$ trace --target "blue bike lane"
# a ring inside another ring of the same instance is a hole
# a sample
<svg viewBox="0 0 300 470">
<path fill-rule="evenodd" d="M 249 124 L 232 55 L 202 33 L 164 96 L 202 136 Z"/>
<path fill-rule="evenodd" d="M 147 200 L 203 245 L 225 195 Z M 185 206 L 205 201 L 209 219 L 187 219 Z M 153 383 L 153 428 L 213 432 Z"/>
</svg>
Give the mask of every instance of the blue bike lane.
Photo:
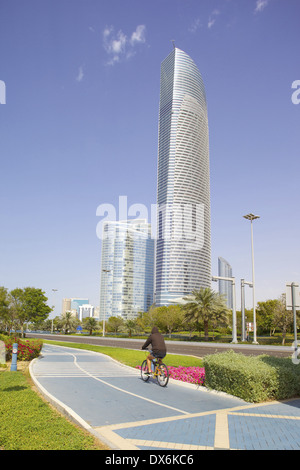
<svg viewBox="0 0 300 470">
<path fill-rule="evenodd" d="M 44 344 L 41 357 L 31 362 L 30 371 L 33 381 L 43 395 L 63 413 L 93 434 L 114 450 L 187 450 L 191 451 L 219 449 L 284 450 L 300 449 L 300 400 L 251 404 L 225 394 L 208 391 L 204 388 L 171 380 L 166 388 L 162 388 L 152 379 L 145 383 L 141 380 L 139 370 L 122 365 L 107 356 L 94 352 Z"/>
</svg>

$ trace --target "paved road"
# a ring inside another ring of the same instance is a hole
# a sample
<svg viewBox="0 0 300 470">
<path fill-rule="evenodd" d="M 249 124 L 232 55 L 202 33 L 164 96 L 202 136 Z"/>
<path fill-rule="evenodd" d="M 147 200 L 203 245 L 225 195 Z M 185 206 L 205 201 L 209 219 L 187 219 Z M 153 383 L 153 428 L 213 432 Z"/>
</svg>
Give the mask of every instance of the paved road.
<svg viewBox="0 0 300 470">
<path fill-rule="evenodd" d="M 256 405 L 247 403 L 240 399 L 219 393 L 211 392 L 193 385 L 184 385 L 171 380 L 166 388 L 161 388 L 152 378 L 146 384 L 141 380 L 139 371 L 122 365 L 107 356 L 89 351 L 72 349 L 61 346 L 44 345 L 41 357 L 31 362 L 30 371 L 35 384 L 47 398 L 65 413 L 109 445 L 110 449 L 162 451 L 166 449 L 190 451 L 217 449 L 278 449 L 300 449 L 300 399 L 283 402 L 272 402 Z"/>
<path fill-rule="evenodd" d="M 237 352 L 247 355 L 254 355 L 267 354 L 279 357 L 291 357 L 293 352 L 292 348 L 289 346 L 271 346 L 247 344 L 206 343 L 198 342 L 166 341 L 168 352 L 177 354 L 192 355 L 199 357 L 203 357 L 206 355 L 233 349 Z M 144 342 L 144 340 L 134 339 L 129 339 L 105 337 L 99 337 L 58 335 L 30 333 L 26 333 L 26 336 L 61 341 L 76 342 L 119 347 L 134 349 L 141 349 L 141 346 Z"/>
</svg>

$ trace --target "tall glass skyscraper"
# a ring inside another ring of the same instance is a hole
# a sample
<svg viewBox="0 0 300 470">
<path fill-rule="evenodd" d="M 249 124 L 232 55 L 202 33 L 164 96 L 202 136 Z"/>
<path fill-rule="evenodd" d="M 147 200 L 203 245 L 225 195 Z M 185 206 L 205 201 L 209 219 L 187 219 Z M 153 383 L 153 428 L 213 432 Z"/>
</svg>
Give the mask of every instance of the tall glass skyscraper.
<svg viewBox="0 0 300 470">
<path fill-rule="evenodd" d="M 101 268 L 100 311 L 100 320 L 107 319 L 111 316 L 121 316 L 124 320 L 136 318 L 138 313 L 148 311 L 153 302 L 154 256 L 154 241 L 151 237 L 151 225 L 143 219 L 124 221 L 112 221 L 104 223 L 103 230 Z"/>
<path fill-rule="evenodd" d="M 223 295 L 226 299 L 227 307 L 231 309 L 233 308 L 233 294 L 232 283 L 231 281 L 219 280 L 219 294 Z M 218 259 L 218 276 L 221 277 L 232 277 L 232 267 L 224 258 L 220 257 Z"/>
<path fill-rule="evenodd" d="M 159 123 L 157 204 L 158 208 L 156 262 L 156 284 L 155 301 L 157 306 L 168 305 L 174 300 L 192 292 L 192 290 L 211 286 L 210 202 L 209 145 L 207 110 L 204 85 L 199 70 L 191 58 L 180 49 L 174 48 L 161 65 Z"/>
</svg>

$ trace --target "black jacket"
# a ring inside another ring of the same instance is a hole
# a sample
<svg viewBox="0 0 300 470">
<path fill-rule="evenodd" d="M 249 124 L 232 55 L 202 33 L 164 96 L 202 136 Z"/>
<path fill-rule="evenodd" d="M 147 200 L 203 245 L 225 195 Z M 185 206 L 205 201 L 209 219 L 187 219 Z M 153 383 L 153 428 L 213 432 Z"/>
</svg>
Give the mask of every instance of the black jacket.
<svg viewBox="0 0 300 470">
<path fill-rule="evenodd" d="M 158 353 L 166 353 L 166 347 L 165 343 L 164 338 L 159 332 L 157 327 L 153 327 L 150 335 L 142 347 L 142 349 L 146 349 L 148 347 L 147 346 L 151 344 L 153 353 L 157 354 Z"/>
</svg>

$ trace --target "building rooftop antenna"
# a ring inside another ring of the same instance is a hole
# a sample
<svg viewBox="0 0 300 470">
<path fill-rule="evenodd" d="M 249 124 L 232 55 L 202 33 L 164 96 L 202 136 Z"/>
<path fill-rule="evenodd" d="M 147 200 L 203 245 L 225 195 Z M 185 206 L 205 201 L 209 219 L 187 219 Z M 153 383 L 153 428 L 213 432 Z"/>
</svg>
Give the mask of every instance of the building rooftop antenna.
<svg viewBox="0 0 300 470">
<path fill-rule="evenodd" d="M 175 40 L 171 40 L 174 48 L 174 50 L 176 46 L 175 45 Z"/>
</svg>

